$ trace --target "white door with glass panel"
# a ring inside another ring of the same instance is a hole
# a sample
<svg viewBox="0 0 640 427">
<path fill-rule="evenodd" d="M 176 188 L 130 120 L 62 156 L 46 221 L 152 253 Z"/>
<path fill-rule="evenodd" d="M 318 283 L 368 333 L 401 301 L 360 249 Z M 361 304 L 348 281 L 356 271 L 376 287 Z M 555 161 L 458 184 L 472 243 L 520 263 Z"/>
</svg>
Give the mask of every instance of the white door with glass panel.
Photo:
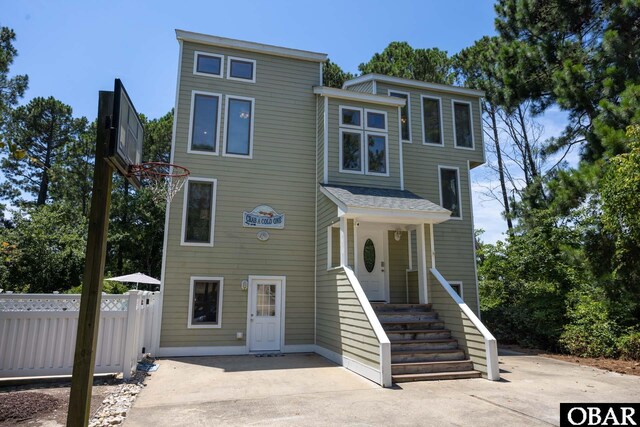
<svg viewBox="0 0 640 427">
<path fill-rule="evenodd" d="M 385 301 L 385 267 L 384 246 L 383 233 L 386 231 L 373 225 L 362 225 L 357 230 L 358 236 L 357 249 L 358 253 L 357 257 L 358 271 L 357 275 L 365 293 L 370 301 Z"/>
<path fill-rule="evenodd" d="M 279 351 L 281 348 L 281 316 L 283 279 L 250 277 L 249 320 L 249 351 Z"/>
</svg>

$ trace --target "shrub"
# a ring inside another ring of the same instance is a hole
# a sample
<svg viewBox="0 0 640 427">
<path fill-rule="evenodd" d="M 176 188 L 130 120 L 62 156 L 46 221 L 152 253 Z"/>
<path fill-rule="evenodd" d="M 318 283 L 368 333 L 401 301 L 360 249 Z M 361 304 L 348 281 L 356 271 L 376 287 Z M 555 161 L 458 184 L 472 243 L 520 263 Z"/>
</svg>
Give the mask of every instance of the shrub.
<svg viewBox="0 0 640 427">
<path fill-rule="evenodd" d="M 640 361 L 640 332 L 634 332 L 627 335 L 621 337 L 618 341 L 618 351 L 621 358 L 625 360 L 633 360 Z"/>
</svg>

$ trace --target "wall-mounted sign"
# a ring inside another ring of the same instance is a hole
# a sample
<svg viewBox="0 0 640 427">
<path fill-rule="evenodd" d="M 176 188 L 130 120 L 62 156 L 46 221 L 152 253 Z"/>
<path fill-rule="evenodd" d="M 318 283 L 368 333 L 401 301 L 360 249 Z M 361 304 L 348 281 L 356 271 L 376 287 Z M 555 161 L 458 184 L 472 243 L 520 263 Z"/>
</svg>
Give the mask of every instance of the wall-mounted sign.
<svg viewBox="0 0 640 427">
<path fill-rule="evenodd" d="M 285 215 L 277 213 L 274 209 L 266 205 L 259 205 L 250 212 L 243 212 L 243 227 L 250 227 L 271 228 L 280 229 L 284 228 L 285 219 Z"/>
<path fill-rule="evenodd" d="M 269 238 L 270 237 L 268 232 L 264 230 L 262 230 L 258 232 L 257 235 L 258 240 L 263 241 L 267 241 Z"/>
</svg>

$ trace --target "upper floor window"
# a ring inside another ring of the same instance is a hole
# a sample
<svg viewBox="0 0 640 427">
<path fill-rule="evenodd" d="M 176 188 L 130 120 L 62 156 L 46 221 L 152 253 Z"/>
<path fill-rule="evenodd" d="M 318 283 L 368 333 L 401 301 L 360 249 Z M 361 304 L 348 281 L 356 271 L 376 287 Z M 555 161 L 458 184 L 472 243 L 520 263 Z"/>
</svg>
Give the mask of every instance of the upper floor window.
<svg viewBox="0 0 640 427">
<path fill-rule="evenodd" d="M 422 104 L 423 133 L 424 137 L 423 143 L 428 144 L 432 144 L 443 145 L 443 141 L 442 137 L 443 133 L 442 124 L 442 117 L 441 102 L 440 98 L 434 97 L 428 97 L 423 95 L 421 98 Z"/>
<path fill-rule="evenodd" d="M 340 126 L 347 127 L 362 128 L 362 121 L 363 109 L 359 108 L 354 108 L 341 106 L 339 107 L 340 117 Z"/>
<path fill-rule="evenodd" d="M 215 77 L 222 77 L 222 67 L 224 56 L 220 55 L 201 52 L 196 51 L 194 54 L 194 74 Z"/>
<path fill-rule="evenodd" d="M 217 94 L 197 91 L 192 91 L 192 98 L 189 141 L 189 152 L 199 152 L 209 154 L 217 154 L 218 140 L 218 125 L 220 118 L 220 111 L 221 95 Z"/>
<path fill-rule="evenodd" d="M 393 97 L 401 98 L 406 100 L 405 106 L 401 107 L 401 112 L 400 123 L 401 127 L 402 139 L 405 142 L 411 142 L 411 135 L 410 112 L 410 97 L 409 93 L 389 91 L 389 95 Z"/>
<path fill-rule="evenodd" d="M 440 195 L 440 202 L 442 207 L 451 211 L 451 219 L 462 219 L 460 185 L 458 168 L 443 167 L 439 167 Z"/>
<path fill-rule="evenodd" d="M 361 173 L 363 172 L 362 163 L 362 132 L 352 131 L 341 129 L 340 132 L 340 172 L 348 172 Z"/>
<path fill-rule="evenodd" d="M 464 101 L 460 101 L 452 100 L 452 104 L 454 123 L 454 133 L 455 147 L 462 148 L 473 149 L 474 147 L 472 124 L 472 120 L 471 103 Z"/>
<path fill-rule="evenodd" d="M 388 175 L 388 136 L 387 113 L 383 111 L 365 109 L 355 107 L 339 106 L 339 123 L 340 127 L 339 140 L 339 171 L 345 173 L 351 173 L 377 175 Z"/>
<path fill-rule="evenodd" d="M 228 57 L 227 78 L 233 80 L 237 80 L 251 82 L 255 82 L 255 74 L 256 62 L 255 60 L 233 57 Z"/>
<path fill-rule="evenodd" d="M 387 175 L 387 169 L 388 158 L 387 153 L 387 135 L 385 134 L 372 133 L 366 132 L 367 142 L 367 149 L 366 156 L 367 160 L 366 167 L 366 172 L 369 174 L 376 174 Z"/>
<path fill-rule="evenodd" d="M 235 157 L 245 157 L 252 158 L 253 133 L 254 99 L 250 98 L 235 96 L 227 96 L 226 120 L 225 125 L 225 143 L 223 155 Z"/>
<path fill-rule="evenodd" d="M 182 245 L 203 246 L 213 246 L 214 238 L 215 207 L 216 189 L 217 182 L 215 179 L 201 178 L 188 178 L 185 189 L 183 209 L 182 240 Z"/>
<path fill-rule="evenodd" d="M 387 131 L 387 116 L 386 112 L 373 110 L 365 110 L 366 114 L 366 128 L 369 129 L 379 131 Z"/>
</svg>

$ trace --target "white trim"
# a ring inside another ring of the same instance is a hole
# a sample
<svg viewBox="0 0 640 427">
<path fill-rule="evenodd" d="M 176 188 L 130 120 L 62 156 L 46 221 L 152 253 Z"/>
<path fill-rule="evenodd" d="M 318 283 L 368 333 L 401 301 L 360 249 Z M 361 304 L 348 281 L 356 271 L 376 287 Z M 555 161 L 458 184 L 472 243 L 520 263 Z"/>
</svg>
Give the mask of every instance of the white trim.
<svg viewBox="0 0 640 427">
<path fill-rule="evenodd" d="M 350 86 L 361 83 L 371 81 L 378 81 L 405 86 L 457 94 L 482 97 L 486 95 L 484 91 L 455 86 L 431 83 L 410 79 L 395 77 L 379 74 L 371 73 L 348 80 L 343 85 L 343 89 Z"/>
<path fill-rule="evenodd" d="M 383 385 L 380 382 L 381 375 L 380 371 L 368 365 L 327 349 L 319 345 L 315 345 L 315 353 L 316 353 L 325 358 L 377 384 Z"/>
<path fill-rule="evenodd" d="M 344 267 L 348 267 L 348 232 L 347 221 L 345 217 L 340 217 L 339 221 L 340 241 L 339 243 L 340 247 L 340 266 Z"/>
<path fill-rule="evenodd" d="M 468 318 L 473 324 L 478 331 L 483 336 L 485 344 L 486 359 L 487 365 L 487 376 L 489 380 L 496 381 L 500 379 L 499 366 L 497 347 L 497 342 L 495 338 L 475 314 L 455 291 L 451 287 L 437 269 L 432 268 L 431 272 L 445 290 L 459 307 L 459 308 Z"/>
<path fill-rule="evenodd" d="M 264 44 L 216 36 L 176 29 L 176 37 L 179 41 L 184 40 L 208 45 L 240 50 L 263 53 L 271 55 L 323 63 L 327 60 L 327 54 Z"/>
<path fill-rule="evenodd" d="M 324 154 L 323 173 L 323 183 L 328 184 L 328 172 L 329 168 L 328 164 L 329 150 L 328 145 L 329 141 L 328 136 L 329 129 L 328 122 L 329 124 L 328 115 L 328 99 L 326 96 L 324 99 L 323 124 L 324 128 L 323 137 L 323 150 Z"/>
<path fill-rule="evenodd" d="M 472 238 L 473 257 L 474 273 L 475 283 L 476 299 L 478 314 L 478 318 L 482 319 L 480 307 L 479 288 L 477 268 L 476 242 L 475 239 L 475 228 L 473 208 L 473 202 L 471 188 L 471 176 L 470 161 L 467 161 L 467 168 L 468 180 L 469 194 L 470 212 L 472 228 L 471 238 Z"/>
<path fill-rule="evenodd" d="M 216 329 L 222 327 L 222 314 L 223 300 L 224 278 L 220 277 L 190 276 L 188 316 L 187 329 Z M 218 290 L 217 324 L 192 324 L 193 314 L 194 286 L 196 281 L 219 281 Z"/>
<path fill-rule="evenodd" d="M 399 123 L 400 141 L 408 143 L 412 143 L 412 131 L 411 108 L 411 96 L 410 92 L 398 91 L 399 90 L 388 89 L 388 96 L 392 96 L 391 94 L 393 93 L 405 95 L 407 96 L 406 107 L 407 105 L 407 114 L 409 135 L 409 139 L 405 141 L 402 137 L 401 109 L 403 107 L 399 107 L 399 118 L 398 116 Z"/>
<path fill-rule="evenodd" d="M 354 263 L 353 268 L 356 275 L 357 277 L 358 273 L 358 238 L 358 233 L 357 231 L 360 225 L 358 219 L 354 218 L 352 219 L 353 223 L 353 235 L 354 233 L 353 242 L 354 242 L 353 247 L 353 257 Z"/>
<path fill-rule="evenodd" d="M 231 355 L 244 355 L 249 354 L 247 346 L 192 346 L 190 347 L 159 347 L 157 356 L 162 357 L 175 357 L 198 356 L 208 356 Z"/>
<path fill-rule="evenodd" d="M 462 149 L 471 151 L 475 150 L 474 124 L 473 117 L 472 104 L 471 102 L 457 99 L 451 99 L 452 116 L 453 132 L 454 148 L 458 149 Z M 455 105 L 456 103 L 460 104 L 464 104 L 468 105 L 469 109 L 470 128 L 471 134 L 472 146 L 470 147 L 458 146 L 457 142 L 456 133 L 456 128 Z"/>
<path fill-rule="evenodd" d="M 194 55 L 193 74 L 195 75 L 207 77 L 222 78 L 223 76 L 224 62 L 224 55 L 212 53 L 201 51 L 194 51 Z M 220 74 L 216 74 L 197 71 L 198 59 L 199 55 L 204 56 L 214 57 L 220 59 Z"/>
<path fill-rule="evenodd" d="M 327 271 L 332 270 L 330 269 L 334 268 L 333 262 L 333 258 L 332 253 L 333 249 L 332 244 L 333 246 L 333 240 L 332 231 L 334 227 L 334 225 L 329 225 L 327 228 Z"/>
<path fill-rule="evenodd" d="M 322 85 L 323 83 L 323 62 L 320 62 L 319 65 L 319 74 L 320 76 L 319 83 L 317 84 Z"/>
<path fill-rule="evenodd" d="M 426 256 L 425 229 L 423 222 L 417 225 L 416 234 L 416 242 L 418 270 L 419 299 L 421 304 L 429 303 L 429 299 L 427 279 L 428 269 L 427 271 Z"/>
<path fill-rule="evenodd" d="M 375 132 L 383 132 L 387 133 L 389 131 L 388 126 L 387 113 L 386 111 L 364 108 L 363 122 L 365 130 Z M 374 128 L 368 126 L 368 119 L 367 114 L 369 113 L 380 114 L 384 116 L 384 129 Z"/>
<path fill-rule="evenodd" d="M 322 86 L 314 86 L 313 90 L 314 94 L 333 98 L 364 102 L 373 104 L 377 104 L 396 107 L 405 105 L 405 100 L 400 98 L 392 98 L 387 96 L 377 95 L 353 91 Z"/>
<path fill-rule="evenodd" d="M 372 85 L 372 92 L 375 96 L 377 93 L 377 85 L 375 80 L 373 80 Z"/>
<path fill-rule="evenodd" d="M 217 197 L 217 179 L 213 178 L 205 178 L 189 176 L 185 183 L 183 201 L 182 221 L 181 238 L 181 246 L 210 247 L 214 246 L 216 201 Z M 187 215 L 188 193 L 190 182 L 208 182 L 212 183 L 212 195 L 210 229 L 210 242 L 206 243 L 194 242 L 185 242 L 186 223 Z"/>
<path fill-rule="evenodd" d="M 388 134 L 381 132 L 376 132 L 366 131 L 364 137 L 364 141 L 363 145 L 364 153 L 364 161 L 365 165 L 364 170 L 366 175 L 375 176 L 382 176 L 386 177 L 390 176 L 389 169 L 389 147 Z M 375 172 L 369 171 L 369 150 L 368 139 L 369 135 L 375 136 L 384 137 L 385 145 L 385 173 Z"/>
<path fill-rule="evenodd" d="M 404 172 L 403 149 L 402 131 L 401 126 L 401 107 L 398 107 L 398 111 L 399 133 L 399 160 L 400 182 L 400 188 L 403 192 L 405 188 L 404 181 Z"/>
<path fill-rule="evenodd" d="M 203 91 L 196 90 L 192 90 L 191 97 L 190 115 L 189 122 L 189 131 L 187 145 L 187 152 L 191 154 L 217 155 L 219 154 L 220 134 L 220 129 L 221 111 L 223 107 L 223 101 L 222 94 Z M 216 131 L 215 140 L 215 150 L 211 151 L 195 150 L 191 148 L 194 122 L 195 101 L 196 95 L 203 95 L 217 98 L 218 105 L 217 106 L 217 113 L 215 131 Z"/>
<path fill-rule="evenodd" d="M 363 131 L 349 128 L 344 129 L 340 127 L 339 132 L 339 173 L 358 174 L 363 175 L 365 170 L 365 166 L 363 163 L 363 159 L 364 139 L 365 135 Z M 360 170 L 343 169 L 343 133 L 351 133 L 360 135 Z"/>
<path fill-rule="evenodd" d="M 286 296 L 286 276 L 258 275 L 248 275 L 249 286 L 248 293 L 247 318 L 246 345 L 249 352 L 260 352 L 263 350 L 251 350 L 250 346 L 251 342 L 251 315 L 253 308 L 254 301 L 252 299 L 252 282 L 256 280 L 259 281 L 263 280 L 266 281 L 271 281 L 280 282 L 280 307 L 279 305 L 280 313 L 280 338 L 279 349 L 273 351 L 282 351 L 285 345 L 285 318 Z M 264 350 L 268 352 L 272 350 Z"/>
<path fill-rule="evenodd" d="M 413 271 L 413 267 L 412 240 L 411 232 L 416 230 L 407 230 L 408 242 L 408 263 L 409 265 L 407 271 Z"/>
<path fill-rule="evenodd" d="M 390 231 L 395 231 L 391 227 L 387 226 L 386 228 L 383 228 L 382 233 L 383 246 L 382 251 L 382 257 L 384 261 L 384 291 L 384 300 L 386 303 L 390 303 L 390 279 L 389 275 L 391 262 L 390 261 L 389 250 L 388 246 L 389 242 L 388 236 Z"/>
<path fill-rule="evenodd" d="M 440 198 L 440 206 L 444 208 L 443 203 L 443 198 L 441 180 L 441 170 L 443 169 L 452 170 L 456 170 L 457 179 L 458 193 L 458 197 L 460 216 L 458 217 L 453 217 L 453 212 L 451 212 L 450 219 L 455 220 L 463 220 L 463 211 L 461 189 L 461 183 L 460 185 L 461 178 L 459 168 L 457 167 L 442 165 L 438 165 L 438 186 Z"/>
<path fill-rule="evenodd" d="M 436 268 L 436 254 L 435 247 L 434 228 L 433 223 L 431 223 L 430 225 L 429 223 L 430 229 L 430 238 L 431 254 L 432 268 Z"/>
<path fill-rule="evenodd" d="M 482 117 L 483 113 L 483 109 L 482 98 L 478 99 L 478 101 L 479 105 L 480 125 L 481 130 L 480 135 L 481 148 L 482 156 L 482 164 L 486 163 L 485 142 L 484 138 L 483 121 Z"/>
<path fill-rule="evenodd" d="M 453 286 L 458 286 L 460 290 L 460 292 L 456 292 L 460 297 L 460 298 L 464 300 L 464 291 L 463 282 L 461 281 L 448 281 L 448 282 L 452 287 L 453 289 Z"/>
<path fill-rule="evenodd" d="M 421 95 L 420 98 L 421 118 L 422 124 L 422 144 L 430 146 L 444 147 L 444 138 L 443 115 L 443 107 L 442 98 L 434 96 L 426 95 Z M 438 100 L 438 106 L 440 118 L 440 143 L 430 142 L 426 142 L 426 132 L 424 116 L 424 99 Z"/>
<path fill-rule="evenodd" d="M 239 81 L 249 83 L 255 83 L 256 81 L 257 70 L 256 69 L 256 60 L 246 58 L 231 56 L 227 56 L 227 70 L 226 77 L 228 80 Z M 231 62 L 233 61 L 244 62 L 248 63 L 252 63 L 253 67 L 252 68 L 252 78 L 250 79 L 235 77 L 231 76 Z"/>
<path fill-rule="evenodd" d="M 222 156 L 227 157 L 249 159 L 253 158 L 254 127 L 255 109 L 255 100 L 254 98 L 235 95 L 226 95 L 225 106 L 225 119 L 223 129 L 223 142 L 222 140 L 223 147 Z M 227 153 L 227 136 L 229 117 L 229 102 L 233 99 L 238 100 L 251 101 L 251 117 L 250 124 L 249 147 L 249 155 Z"/>
<path fill-rule="evenodd" d="M 365 121 L 364 113 L 364 109 L 361 107 L 354 107 L 347 105 L 339 105 L 339 127 L 345 128 L 352 129 L 362 130 L 364 126 L 364 119 Z M 360 118 L 361 124 L 359 125 L 343 124 L 343 110 L 347 110 L 358 111 L 360 114 Z M 327 99 L 329 98 L 324 98 Z"/>
</svg>

